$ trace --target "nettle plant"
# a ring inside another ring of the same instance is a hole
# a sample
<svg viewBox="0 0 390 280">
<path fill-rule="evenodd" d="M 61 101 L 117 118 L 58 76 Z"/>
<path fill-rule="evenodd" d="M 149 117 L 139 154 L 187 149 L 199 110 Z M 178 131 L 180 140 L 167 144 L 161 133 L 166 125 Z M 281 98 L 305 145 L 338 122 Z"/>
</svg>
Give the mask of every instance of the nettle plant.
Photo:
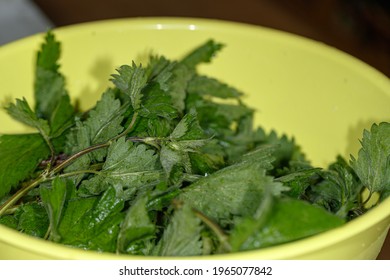
<svg viewBox="0 0 390 280">
<path fill-rule="evenodd" d="M 195 49 L 181 60 L 170 60 L 163 56 L 151 56 L 148 65 L 122 65 L 111 78 L 112 84 L 101 96 L 94 107 L 82 112 L 71 101 L 59 63 L 61 45 L 50 30 L 46 35 L 36 60 L 34 91 L 35 95 L 34 108 L 23 97 L 5 107 L 12 118 L 36 129 L 37 133 L 0 135 L 0 223 L 22 232 L 73 247 L 124 254 L 166 256 L 203 255 L 241 251 L 267 247 L 303 238 L 337 227 L 366 212 L 365 202 L 374 193 L 378 195 L 378 204 L 390 194 L 390 123 L 373 124 L 370 131 L 364 131 L 358 156 L 347 161 L 340 156 L 327 168 L 313 167 L 293 138 L 253 126 L 254 110 L 245 105 L 240 91 L 216 79 L 197 73 L 197 65 L 211 61 L 223 45 L 210 40 Z M 369 197 L 363 199 L 363 190 L 368 190 Z"/>
</svg>

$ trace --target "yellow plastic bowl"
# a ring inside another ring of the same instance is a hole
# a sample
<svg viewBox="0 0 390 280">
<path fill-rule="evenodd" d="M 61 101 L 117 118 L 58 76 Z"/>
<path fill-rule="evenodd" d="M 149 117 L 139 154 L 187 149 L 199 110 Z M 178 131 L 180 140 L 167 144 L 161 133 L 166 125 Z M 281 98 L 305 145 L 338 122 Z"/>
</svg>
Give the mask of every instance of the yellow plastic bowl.
<svg viewBox="0 0 390 280">
<path fill-rule="evenodd" d="M 247 94 L 245 102 L 258 110 L 255 121 L 267 129 L 274 128 L 296 138 L 313 164 L 324 167 L 340 153 L 348 159 L 350 154 L 356 154 L 363 129 L 370 127 L 373 122 L 390 121 L 390 81 L 381 73 L 352 57 L 326 45 L 282 32 L 250 25 L 211 20 L 166 18 L 138 18 L 104 21 L 61 28 L 54 30 L 63 47 L 62 70 L 67 79 L 68 88 L 72 96 L 80 98 L 82 107 L 87 108 L 92 105 L 109 84 L 109 77 L 119 65 L 131 63 L 132 59 L 141 63 L 150 52 L 164 55 L 170 58 L 179 58 L 207 39 L 212 38 L 227 45 L 210 65 L 202 65 L 200 71 L 218 78 L 240 89 Z M 390 225 L 390 199 L 386 199 L 381 205 L 341 227 L 306 239 L 270 248 L 239 253 L 204 257 L 223 259 L 375 259 L 380 251 Z M 23 96 L 31 100 L 33 89 L 33 77 L 35 53 L 44 39 L 40 34 L 0 47 L 0 101 L 5 102 Z M 141 259 L 137 256 L 120 256 L 112 254 L 82 251 L 24 235 L 0 225 L 0 259 L 114 259 L 118 258 Z M 26 128 L 14 122 L 1 110 L 1 133 L 26 132 Z"/>
</svg>

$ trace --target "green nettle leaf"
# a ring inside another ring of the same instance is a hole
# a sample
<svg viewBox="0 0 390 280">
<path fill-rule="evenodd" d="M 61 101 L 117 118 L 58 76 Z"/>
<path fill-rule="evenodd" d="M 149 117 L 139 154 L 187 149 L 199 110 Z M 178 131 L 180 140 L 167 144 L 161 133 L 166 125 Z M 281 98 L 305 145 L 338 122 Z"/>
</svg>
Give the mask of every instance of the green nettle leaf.
<svg viewBox="0 0 390 280">
<path fill-rule="evenodd" d="M 6 109 L 8 114 L 13 118 L 29 126 L 37 129 L 41 133 L 44 138 L 48 138 L 50 133 L 50 128 L 47 120 L 42 119 L 38 118 L 36 114 L 33 112 L 25 98 L 21 99 L 16 99 L 16 104 L 11 103 Z"/>
<path fill-rule="evenodd" d="M 121 212 L 124 206 L 123 200 L 117 196 L 115 188 L 111 187 L 104 192 L 101 197 L 79 198 L 75 197 L 67 201 L 63 216 L 58 229 L 59 234 L 61 237 L 61 243 L 80 248 L 87 249 L 110 252 L 116 252 L 116 241 L 120 226 L 123 216 Z"/>
<path fill-rule="evenodd" d="M 382 123 L 372 125 L 370 132 L 366 130 L 363 133 L 363 138 L 361 142 L 362 146 L 358 153 L 358 158 L 351 157 L 351 165 L 354 170 L 362 182 L 364 186 L 368 188 L 371 193 L 376 192 L 384 192 L 390 190 L 390 123 Z"/>
<path fill-rule="evenodd" d="M 168 143 L 166 145 L 162 145 L 160 152 L 160 161 L 163 168 L 165 172 L 168 176 L 170 175 L 174 166 L 177 165 L 183 166 L 186 171 L 191 172 L 191 166 L 190 159 L 187 153 L 185 153 L 179 150 L 177 150 Z"/>
<path fill-rule="evenodd" d="M 148 200 L 146 196 L 136 200 L 131 206 L 127 212 L 126 216 L 121 226 L 118 236 L 118 247 L 117 251 L 120 253 L 126 253 L 134 255 L 149 255 L 151 249 L 154 245 L 153 240 L 156 236 L 156 229 L 155 225 L 151 220 L 148 213 L 146 206 Z"/>
<path fill-rule="evenodd" d="M 210 62 L 213 57 L 215 56 L 218 51 L 222 49 L 223 45 L 212 40 L 208 40 L 207 42 L 200 46 L 183 58 L 181 62 L 185 65 L 190 68 L 194 68 L 197 65 L 201 63 L 206 63 Z"/>
<path fill-rule="evenodd" d="M 168 207 L 171 206 L 173 199 L 177 197 L 177 195 L 182 191 L 178 188 L 173 187 L 168 185 L 167 181 L 163 181 L 157 185 L 154 192 L 151 192 L 151 194 L 146 206 L 149 211 L 160 211 L 164 210 Z"/>
<path fill-rule="evenodd" d="M 67 95 L 63 95 L 59 100 L 57 105 L 53 111 L 49 121 L 51 129 L 51 135 L 49 135 L 53 138 L 60 136 L 60 135 L 74 124 L 74 115 L 75 111 L 72 105 L 71 104 L 70 97 Z"/>
<path fill-rule="evenodd" d="M 244 94 L 232 87 L 213 78 L 205 76 L 195 75 L 189 82 L 187 90 L 190 94 L 197 94 L 203 96 L 211 96 L 220 98 L 225 99 L 229 98 L 238 99 Z"/>
<path fill-rule="evenodd" d="M 61 52 L 61 45 L 55 38 L 54 34 L 50 31 L 46 33 L 45 40 L 37 54 L 36 63 L 35 99 L 37 100 L 36 108 L 39 113 L 48 116 L 50 115 L 49 111 L 51 110 L 49 104 L 52 103 L 53 97 L 55 100 L 59 90 L 63 90 L 64 78 L 57 72 L 60 66 L 58 62 Z"/>
<path fill-rule="evenodd" d="M 47 213 L 50 223 L 50 234 L 49 238 L 54 241 L 58 242 L 61 238 L 58 232 L 58 227 L 62 216 L 63 210 L 67 196 L 68 192 L 67 182 L 58 177 L 53 180 L 51 188 L 47 188 L 44 184 L 40 188 L 40 194 L 43 202 L 46 209 Z"/>
<path fill-rule="evenodd" d="M 354 171 L 342 157 L 338 156 L 336 161 L 329 166 L 328 170 L 321 170 L 318 174 L 322 179 L 318 184 L 312 183 L 310 189 L 306 192 L 306 196 L 312 204 L 316 204 L 337 215 L 348 220 L 357 216 L 363 211 L 360 196 L 363 186 L 361 182 Z"/>
<path fill-rule="evenodd" d="M 220 125 L 225 125 L 226 120 L 220 120 L 220 116 L 215 116 L 216 110 L 216 104 L 213 104 L 212 101 L 205 98 L 195 93 L 191 94 L 188 93 L 186 100 L 186 108 L 191 108 L 192 110 L 196 110 L 201 127 L 204 129 L 208 128 L 210 126 L 219 128 Z M 210 122 L 206 122 L 209 117 Z"/>
<path fill-rule="evenodd" d="M 67 95 L 65 87 L 65 80 L 63 76 L 56 71 L 45 69 L 37 65 L 35 85 L 35 97 L 37 101 L 35 108 L 38 115 L 46 119 L 50 119 L 50 117 L 60 101 L 62 97 Z"/>
<path fill-rule="evenodd" d="M 84 124 L 88 127 L 89 131 L 91 144 L 95 144 L 102 143 L 118 135 L 124 129 L 121 125 L 123 118 L 123 108 L 122 108 L 119 100 L 115 98 L 113 90 L 108 89 L 102 96 L 101 100 L 97 102 L 97 103 L 94 109 L 90 111 L 89 115 Z"/>
<path fill-rule="evenodd" d="M 313 186 L 311 191 L 308 196 L 313 204 L 316 204 L 321 206 L 330 212 L 334 213 L 339 216 L 346 219 L 354 215 L 353 211 L 358 210 L 360 206 L 359 195 L 362 188 L 361 184 L 355 181 L 351 173 L 345 168 L 341 166 L 334 166 L 332 170 L 327 170 L 320 173 L 324 180 L 317 185 Z"/>
<path fill-rule="evenodd" d="M 61 243 L 70 244 L 84 241 L 85 236 L 81 236 L 80 232 L 88 231 L 87 227 L 91 213 L 90 213 L 96 204 L 98 203 L 99 197 L 96 196 L 84 198 L 79 197 L 71 197 L 67 200 L 63 210 L 62 217 L 60 223 L 58 227 L 58 233 L 61 238 Z"/>
<path fill-rule="evenodd" d="M 280 177 L 276 178 L 276 180 L 282 183 L 290 188 L 289 192 L 285 193 L 289 196 L 295 198 L 300 198 L 305 195 L 306 189 L 314 183 L 318 178 L 318 174 L 321 169 L 319 168 L 307 168 L 309 169 L 299 170 Z"/>
<path fill-rule="evenodd" d="M 265 170 L 261 167 L 261 163 L 251 162 L 243 162 L 223 168 L 210 175 L 200 179 L 184 189 L 182 193 L 177 198 L 183 201 L 205 214 L 205 215 L 218 222 L 231 222 L 233 217 L 239 217 L 247 215 L 253 215 L 263 198 L 265 189 L 270 188 L 275 195 L 279 195 L 284 188 L 280 183 L 274 182 L 272 177 L 266 176 Z"/>
<path fill-rule="evenodd" d="M 232 133 L 224 136 L 225 140 L 226 139 L 223 143 L 224 148 L 224 152 L 226 155 L 227 161 L 231 163 L 236 161 L 240 159 L 242 155 L 247 153 L 255 149 L 260 146 L 264 146 L 265 132 L 260 128 L 254 130 L 253 119 L 253 114 L 249 114 L 242 117 L 237 121 L 237 129 Z"/>
<path fill-rule="evenodd" d="M 0 224 L 1 224 L 8 227 L 16 230 L 17 229 L 18 221 L 17 217 L 14 215 L 6 215 L 4 216 L 0 216 Z"/>
<path fill-rule="evenodd" d="M 113 74 L 112 77 L 113 77 L 112 81 L 116 86 L 118 88 L 125 94 L 130 97 L 132 106 L 135 112 L 140 109 L 142 96 L 142 90 L 147 83 L 148 79 L 147 71 L 142 66 L 138 66 L 133 62 L 131 66 L 127 65 L 123 65 L 116 71 L 120 74 Z"/>
<path fill-rule="evenodd" d="M 322 208 L 312 205 L 304 201 L 290 198 L 281 198 L 276 199 L 271 210 L 272 214 L 268 218 L 256 232 L 242 243 L 239 250 L 249 250 L 257 248 L 261 248 L 289 242 L 311 236 L 339 226 L 345 223 L 345 220 L 338 217 L 328 212 Z"/>
<path fill-rule="evenodd" d="M 170 136 L 171 139 L 182 140 L 196 140 L 200 138 L 205 136 L 203 131 L 199 124 L 197 119 L 197 115 L 195 111 L 191 111 L 183 117 L 172 132 Z"/>
<path fill-rule="evenodd" d="M 148 126 L 146 131 L 148 132 L 147 136 L 155 137 L 159 138 L 159 137 L 163 138 L 168 137 L 172 130 L 172 128 L 177 123 L 171 121 L 167 119 L 163 119 L 159 118 L 160 119 L 149 119 L 148 122 Z"/>
<path fill-rule="evenodd" d="M 34 91 L 35 103 L 35 113 L 30 107 L 25 98 L 21 99 L 17 99 L 15 104 L 10 104 L 6 109 L 9 115 L 13 118 L 29 126 L 36 128 L 45 140 L 51 151 L 54 156 L 54 147 L 52 143 L 52 139 L 57 137 L 73 125 L 74 110 L 69 97 L 65 89 L 65 84 L 63 76 L 58 72 L 59 66 L 58 61 L 60 54 L 60 44 L 55 39 L 52 33 L 48 32 L 45 38 L 45 42 L 42 46 L 37 56 Z"/>
<path fill-rule="evenodd" d="M 203 89 L 192 86 L 187 98 L 186 101 L 186 106 L 197 111 L 198 118 L 200 125 L 208 135 L 221 140 L 221 145 L 226 148 L 226 153 L 234 155 L 242 151 L 231 151 L 237 146 L 242 146 L 247 147 L 244 152 L 248 152 L 253 142 L 249 143 L 250 144 L 240 142 L 241 139 L 238 139 L 238 135 L 241 130 L 241 123 L 244 118 L 253 118 L 253 110 L 249 108 L 240 102 L 237 102 L 237 98 L 227 98 L 220 102 L 212 97 L 213 93 L 209 93 L 208 95 L 204 95 Z"/>
<path fill-rule="evenodd" d="M 17 213 L 18 219 L 18 224 L 16 229 L 29 235 L 38 237 L 43 238 L 48 230 L 49 222 L 45 209 L 41 204 L 35 202 L 29 203 L 24 205 L 19 208 Z"/>
<path fill-rule="evenodd" d="M 123 118 L 124 109 L 121 105 L 119 100 L 115 98 L 114 91 L 109 89 L 102 95 L 101 100 L 97 102 L 96 106 L 90 111 L 87 119 L 83 122 L 77 121 L 76 125 L 68 136 L 67 148 L 66 152 L 69 154 L 73 154 L 89 147 L 92 145 L 103 143 L 118 135 L 124 129 L 121 125 Z M 106 155 L 106 150 L 100 150 L 94 152 L 92 156 L 88 155 L 91 159 L 95 158 L 97 161 L 101 161 Z"/>
<path fill-rule="evenodd" d="M 163 56 L 157 55 L 151 55 L 149 58 L 149 62 L 147 66 L 146 67 L 146 72 L 149 79 L 151 81 L 157 82 L 160 86 L 160 88 L 164 90 L 165 92 L 168 88 L 167 81 L 169 80 L 172 75 L 172 69 L 176 63 L 177 62 L 171 62 L 170 60 Z"/>
<path fill-rule="evenodd" d="M 172 128 L 176 123 L 168 119 L 159 117 L 153 118 L 146 118 L 140 117 L 142 118 L 138 118 L 138 121 L 131 133 L 134 137 L 151 137 L 152 139 L 168 137 L 172 130 Z"/>
<path fill-rule="evenodd" d="M 302 152 L 300 146 L 296 144 L 294 137 L 291 138 L 283 134 L 279 136 L 273 129 L 266 137 L 263 143 L 265 144 L 272 145 L 278 147 L 275 151 L 274 155 L 275 157 L 274 165 L 274 169 L 271 174 L 277 177 L 289 174 L 291 172 L 298 171 L 302 169 L 312 168 Z"/>
<path fill-rule="evenodd" d="M 240 251 L 241 246 L 254 234 L 260 229 L 269 218 L 272 213 L 273 206 L 274 202 L 274 196 L 268 184 L 265 188 L 263 197 L 253 215 L 249 215 L 235 219 L 235 224 L 229 235 L 229 241 L 230 247 L 232 252 Z"/>
<path fill-rule="evenodd" d="M 71 125 L 74 114 L 74 109 L 71 104 L 70 99 L 65 87 L 65 78 L 59 71 L 59 61 L 61 50 L 61 46 L 52 32 L 47 32 L 45 39 L 45 41 L 37 55 L 35 76 L 34 93 L 36 103 L 35 106 L 35 110 L 38 116 L 48 120 L 51 128 L 52 137 L 55 137 L 59 135 L 67 128 Z"/>
<path fill-rule="evenodd" d="M 247 107 L 247 106 L 240 104 L 231 104 L 215 103 L 217 104 L 216 109 L 216 114 L 221 117 L 225 118 L 229 123 L 233 123 L 240 120 L 240 119 L 252 114 L 253 113 L 253 109 Z"/>
<path fill-rule="evenodd" d="M 159 117 L 164 118 L 170 121 L 174 119 L 178 116 L 178 112 L 176 108 L 172 104 L 171 96 L 160 88 L 160 86 L 156 83 L 151 83 L 143 89 L 143 100 L 140 112 L 140 116 L 146 117 L 152 119 Z"/>
<path fill-rule="evenodd" d="M 54 33 L 50 31 L 48 31 L 45 36 L 45 40 L 37 54 L 37 65 L 45 69 L 53 71 L 57 71 L 59 68 L 58 60 L 59 60 L 61 52 L 61 46 L 60 42 L 56 41 Z"/>
<path fill-rule="evenodd" d="M 187 96 L 187 90 L 188 84 L 194 75 L 194 70 L 181 63 L 174 64 L 172 71 L 172 75 L 167 82 L 168 87 L 167 92 L 171 95 L 172 101 L 173 106 L 181 113 L 185 110 L 185 100 Z"/>
<path fill-rule="evenodd" d="M 49 148 L 47 146 L 41 135 L 37 134 L 25 134 L 21 135 L 0 135 L 0 142 L 0 198 L 6 195 L 21 182 L 30 178 L 41 161 L 47 158 L 50 154 Z"/>
<path fill-rule="evenodd" d="M 161 90 L 165 92 L 170 95 L 172 101 L 171 104 L 178 112 L 183 113 L 185 106 L 185 99 L 187 95 L 186 91 L 188 83 L 194 74 L 194 70 L 190 68 L 183 64 L 176 61 L 171 62 L 162 56 L 159 57 L 151 56 L 149 64 L 147 68 L 150 73 L 150 78 L 153 82 L 157 82 L 160 86 Z"/>
<path fill-rule="evenodd" d="M 193 153 L 198 152 L 200 147 L 204 146 L 210 139 L 204 139 L 205 135 L 197 120 L 197 116 L 195 111 L 191 111 L 182 118 L 171 133 L 167 140 L 163 142 L 160 153 L 160 162 L 169 178 L 169 176 L 174 166 L 180 166 L 184 168 L 185 172 L 192 173 L 189 153 Z"/>
<path fill-rule="evenodd" d="M 202 227 L 200 219 L 196 216 L 189 205 L 184 204 L 180 209 L 177 209 L 171 217 L 171 219 L 153 253 L 154 255 L 165 256 L 183 256 L 202 255 L 202 248 L 201 233 Z"/>
<path fill-rule="evenodd" d="M 205 150 L 204 148 L 207 144 L 206 145 L 202 147 L 199 153 L 192 153 L 189 155 L 190 157 L 191 168 L 194 173 L 203 175 L 206 174 L 210 174 L 225 166 L 225 162 L 223 156 L 219 154 L 218 155 L 218 150 L 216 151 L 209 151 L 207 150 L 208 146 Z"/>
<path fill-rule="evenodd" d="M 273 168 L 273 164 L 272 164 L 275 159 L 274 155 L 276 148 L 272 146 L 270 146 L 264 145 L 266 146 L 261 146 L 249 152 L 242 155 L 241 156 L 241 157 L 237 159 L 235 163 L 255 164 L 257 166 L 262 166 L 260 167 L 266 170 L 269 170 Z"/>
<path fill-rule="evenodd" d="M 136 145 L 129 141 L 126 141 L 124 137 L 121 137 L 109 147 L 106 161 L 103 165 L 101 170 L 96 173 L 98 174 L 88 180 L 83 181 L 80 188 L 80 191 L 85 194 L 99 194 L 110 186 L 120 186 L 124 189 L 131 189 L 135 190 L 139 188 L 157 184 L 161 179 L 162 170 L 158 162 L 158 158 L 154 151 L 143 144 L 138 144 Z"/>
<path fill-rule="evenodd" d="M 79 121 L 76 121 L 75 125 L 72 129 L 71 133 L 68 133 L 67 138 L 65 149 L 65 153 L 70 154 L 74 154 L 80 151 L 89 147 L 90 145 L 90 137 L 88 128 Z M 91 154 L 85 154 L 75 160 L 72 164 L 65 168 L 65 172 L 70 172 L 80 170 L 86 170 L 90 166 L 92 159 Z M 75 182 L 78 182 L 84 174 L 75 177 Z"/>
</svg>

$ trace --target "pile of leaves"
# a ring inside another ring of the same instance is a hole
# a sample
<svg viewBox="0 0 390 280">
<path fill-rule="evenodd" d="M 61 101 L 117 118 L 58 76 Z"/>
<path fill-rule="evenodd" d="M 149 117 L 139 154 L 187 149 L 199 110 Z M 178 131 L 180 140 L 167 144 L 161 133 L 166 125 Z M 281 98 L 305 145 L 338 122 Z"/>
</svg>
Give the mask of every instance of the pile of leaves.
<svg viewBox="0 0 390 280">
<path fill-rule="evenodd" d="M 27 234 L 78 248 L 123 254 L 165 256 L 207 255 L 263 248 L 304 238 L 337 227 L 367 211 L 362 194 L 364 189 L 379 196 L 378 203 L 390 195 L 390 123 L 373 124 L 371 131 L 364 131 L 358 156 L 347 161 L 340 157 L 326 169 L 311 166 L 294 139 L 253 126 L 254 110 L 243 104 L 240 91 L 216 79 L 199 74 L 196 69 L 199 64 L 209 62 L 224 45 L 209 40 L 180 60 L 170 60 L 163 56 L 152 55 L 147 66 L 134 64 L 120 66 L 112 77 L 112 86 L 105 91 L 94 107 L 87 111 L 81 111 L 71 102 L 59 64 L 61 46 L 52 32 L 48 32 L 37 56 L 34 88 L 35 96 L 34 108 L 24 99 L 18 99 L 5 108 L 11 117 L 35 129 L 37 133 L 0 135 L 0 223 Z"/>
</svg>

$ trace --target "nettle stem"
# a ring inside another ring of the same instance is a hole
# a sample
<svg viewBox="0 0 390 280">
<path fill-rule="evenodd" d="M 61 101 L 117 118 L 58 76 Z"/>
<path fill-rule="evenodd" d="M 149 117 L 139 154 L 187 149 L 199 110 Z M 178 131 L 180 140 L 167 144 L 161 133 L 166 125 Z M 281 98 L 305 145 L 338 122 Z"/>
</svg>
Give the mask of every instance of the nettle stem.
<svg viewBox="0 0 390 280">
<path fill-rule="evenodd" d="M 50 173 L 52 176 L 59 172 L 64 168 L 69 165 L 75 160 L 84 155 L 96 150 L 110 146 L 112 142 L 110 139 L 109 141 L 108 141 L 104 143 L 94 145 L 89 147 L 74 154 L 60 163 L 51 170 Z"/>
<path fill-rule="evenodd" d="M 208 217 L 201 212 L 196 209 L 192 209 L 195 215 L 212 230 L 217 237 L 220 242 L 220 249 L 221 253 L 230 252 L 232 251 L 231 247 L 228 241 L 228 237 L 218 224 L 213 221 Z"/>
<path fill-rule="evenodd" d="M 369 189 L 369 193 L 367 197 L 366 199 L 365 197 L 365 199 L 362 203 L 363 208 L 371 199 L 373 194 L 374 193 L 370 190 Z"/>
<path fill-rule="evenodd" d="M 134 113 L 132 117 L 131 121 L 127 128 L 121 133 L 115 137 L 113 138 L 112 139 L 112 140 L 116 140 L 122 137 L 127 135 L 133 128 L 135 124 L 136 120 L 138 116 L 138 112 L 134 112 Z"/>
<path fill-rule="evenodd" d="M 48 166 L 49 168 L 54 164 L 55 160 L 55 150 L 52 143 L 51 142 L 50 138 L 45 134 L 41 132 L 41 134 L 43 137 L 46 143 L 49 148 L 50 152 L 50 161 Z"/>
<path fill-rule="evenodd" d="M 56 175 L 58 173 L 63 170 L 66 166 L 70 165 L 73 161 L 86 154 L 91 152 L 111 145 L 112 141 L 107 141 L 107 142 L 91 146 L 74 154 L 60 163 L 51 170 L 47 169 L 42 172 L 39 176 L 30 183 L 20 189 L 13 195 L 2 205 L 0 207 L 0 216 L 4 215 L 10 207 L 14 206 L 18 201 L 30 191 L 42 183 L 48 181 L 52 180 Z M 81 172 L 86 173 L 96 173 L 99 171 L 91 170 L 84 170 L 76 172 L 81 175 Z M 73 172 L 65 176 L 70 176 L 75 175 L 77 173 Z"/>
<path fill-rule="evenodd" d="M 123 132 L 107 141 L 107 142 L 102 143 L 91 146 L 76 153 L 65 159 L 51 169 L 50 165 L 35 179 L 28 184 L 22 187 L 3 204 L 0 207 L 0 216 L 6 214 L 8 210 L 12 207 L 24 196 L 30 191 L 44 182 L 48 181 L 53 180 L 55 176 L 74 161 L 82 156 L 99 149 L 109 147 L 113 142 L 121 137 L 126 136 L 133 128 L 139 113 L 135 112 L 129 125 Z M 94 170 L 81 170 L 61 175 L 61 177 L 67 177 L 75 175 L 89 173 L 93 173 L 98 174 L 98 171 Z M 54 157 L 52 153 L 50 163 L 54 162 Z"/>
<path fill-rule="evenodd" d="M 29 184 L 24 187 L 20 189 L 13 195 L 3 204 L 0 207 L 0 217 L 6 213 L 8 209 L 15 205 L 19 200 L 31 190 L 37 186 L 45 181 L 45 177 L 43 172 L 41 175 Z"/>
</svg>

